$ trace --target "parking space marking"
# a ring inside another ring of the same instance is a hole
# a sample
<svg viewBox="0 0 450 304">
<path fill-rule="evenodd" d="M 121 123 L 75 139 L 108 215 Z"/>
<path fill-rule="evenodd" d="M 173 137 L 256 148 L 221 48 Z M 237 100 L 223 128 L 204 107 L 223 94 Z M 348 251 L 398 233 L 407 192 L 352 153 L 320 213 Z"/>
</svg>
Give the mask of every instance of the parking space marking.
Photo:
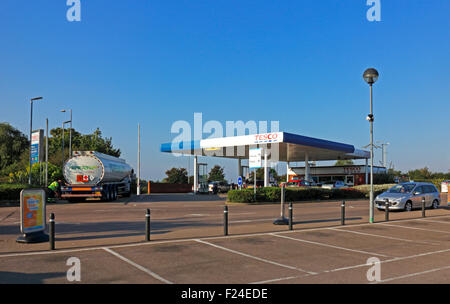
<svg viewBox="0 0 450 304">
<path fill-rule="evenodd" d="M 333 248 L 343 250 L 359 253 L 372 256 L 391 257 L 383 254 L 375 253 L 364 251 L 337 246 L 323 243 L 305 240 L 281 235 L 278 235 L 274 233 L 269 234 L 278 237 L 292 240 L 302 242 L 313 244 L 321 246 Z"/>
<path fill-rule="evenodd" d="M 443 270 L 450 269 L 450 266 L 444 266 L 446 267 L 442 267 L 424 271 L 410 274 L 405 275 L 382 280 L 377 282 L 371 282 L 371 284 L 378 284 L 392 281 L 401 279 L 408 278 L 416 276 L 430 273 Z"/>
<path fill-rule="evenodd" d="M 325 270 L 314 274 L 307 274 L 303 275 L 280 278 L 265 281 L 250 283 L 251 284 L 259 284 L 284 281 L 285 280 L 295 279 L 310 276 L 315 276 L 328 273 L 336 272 L 353 269 L 365 267 L 369 267 L 371 265 L 363 264 L 354 265 L 345 267 L 343 267 L 329 270 Z M 446 249 L 442 250 L 409 256 L 394 258 L 380 261 L 380 264 L 388 263 L 393 262 L 416 258 L 425 256 L 450 252 L 450 249 Z M 441 270 L 443 269 L 438 269 Z"/>
<path fill-rule="evenodd" d="M 420 219 L 423 221 L 436 223 L 449 224 L 450 224 L 450 222 L 440 221 L 429 219 Z"/>
<path fill-rule="evenodd" d="M 294 276 L 279 278 L 262 281 L 252 282 L 247 284 L 268 284 L 276 282 L 278 282 L 286 280 L 294 279 L 311 276 L 311 274 L 306 274 L 304 275 L 298 276 Z"/>
<path fill-rule="evenodd" d="M 450 231 L 446 231 L 430 229 L 421 228 L 396 225 L 384 223 L 377 223 L 381 225 L 386 225 L 386 226 L 402 228 L 407 229 L 421 230 L 423 231 L 434 232 L 439 233 L 450 234 Z"/>
<path fill-rule="evenodd" d="M 351 230 L 347 229 L 339 228 L 328 228 L 329 230 L 338 231 L 356 234 L 368 236 L 376 237 L 394 240 L 407 242 L 423 244 L 434 245 L 441 245 L 438 243 L 423 241 L 419 241 L 406 239 L 393 237 L 375 234 L 369 233 L 365 233 Z"/>
<path fill-rule="evenodd" d="M 232 223 L 245 223 L 254 222 L 269 221 L 273 221 L 273 218 L 267 218 L 265 219 L 261 219 L 245 220 L 236 220 L 228 222 L 231 224 Z"/>
<path fill-rule="evenodd" d="M 102 249 L 115 256 L 131 265 L 140 270 L 148 274 L 154 278 L 167 284 L 173 284 L 173 283 L 163 278 L 157 274 L 142 266 L 132 261 L 127 258 L 108 248 L 104 247 Z"/>
<path fill-rule="evenodd" d="M 250 258 L 267 263 L 282 267 L 290 269 L 308 273 L 309 274 L 315 274 L 317 273 L 313 272 L 301 269 L 296 267 L 283 264 L 272 261 L 265 259 L 241 252 L 234 250 L 218 245 L 198 239 L 195 240 L 195 241 L 226 251 L 243 256 Z"/>
</svg>

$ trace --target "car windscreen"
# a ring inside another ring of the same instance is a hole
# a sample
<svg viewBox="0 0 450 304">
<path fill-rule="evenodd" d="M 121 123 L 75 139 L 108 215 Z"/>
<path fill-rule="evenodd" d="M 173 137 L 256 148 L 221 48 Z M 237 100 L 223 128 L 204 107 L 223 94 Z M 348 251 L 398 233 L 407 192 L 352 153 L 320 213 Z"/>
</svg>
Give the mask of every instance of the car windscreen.
<svg viewBox="0 0 450 304">
<path fill-rule="evenodd" d="M 414 189 L 415 185 L 416 184 L 407 184 L 403 185 L 397 185 L 388 190 L 388 193 L 409 193 Z"/>
</svg>

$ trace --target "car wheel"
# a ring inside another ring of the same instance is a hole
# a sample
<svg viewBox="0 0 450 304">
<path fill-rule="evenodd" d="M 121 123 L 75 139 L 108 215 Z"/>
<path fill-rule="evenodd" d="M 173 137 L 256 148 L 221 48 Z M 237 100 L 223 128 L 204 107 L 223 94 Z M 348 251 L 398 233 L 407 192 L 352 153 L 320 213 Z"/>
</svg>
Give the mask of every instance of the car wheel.
<svg viewBox="0 0 450 304">
<path fill-rule="evenodd" d="M 405 205 L 405 211 L 409 212 L 412 211 L 412 204 L 409 200 Z"/>
<path fill-rule="evenodd" d="M 431 209 L 438 209 L 439 207 L 439 202 L 436 200 L 434 200 L 431 207 L 433 208 Z"/>
</svg>

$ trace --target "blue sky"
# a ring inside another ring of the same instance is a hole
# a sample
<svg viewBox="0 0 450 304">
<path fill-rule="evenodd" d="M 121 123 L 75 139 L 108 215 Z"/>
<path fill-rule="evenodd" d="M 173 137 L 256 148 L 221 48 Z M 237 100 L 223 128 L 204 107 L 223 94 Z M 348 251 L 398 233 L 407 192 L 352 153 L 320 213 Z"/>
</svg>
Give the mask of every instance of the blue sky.
<svg viewBox="0 0 450 304">
<path fill-rule="evenodd" d="M 74 128 L 87 134 L 99 127 L 105 137 L 113 137 L 113 144 L 122 150 L 122 155 L 134 167 L 137 162 L 137 123 L 142 125 L 142 174 L 144 178 L 161 179 L 169 167 L 188 167 L 189 158 L 180 159 L 159 152 L 160 144 L 171 141 L 176 135 L 170 133 L 171 125 L 178 120 L 193 122 L 194 111 L 203 113 L 203 120 L 234 121 L 279 121 L 281 130 L 355 145 L 358 149 L 369 143 L 369 125 L 365 118 L 369 111 L 369 88 L 362 78 L 363 71 L 370 66 L 379 69 L 380 77 L 374 88 L 375 140 L 389 141 L 388 158 L 396 168 L 404 171 L 428 166 L 432 171 L 448 171 L 450 167 L 449 107 L 450 85 L 450 25 L 448 0 L 381 0 L 381 22 L 369 22 L 365 15 L 369 8 L 365 0 L 265 1 L 225 0 L 155 1 L 81 0 L 81 22 L 68 22 L 66 18 L 68 7 L 65 0 L 1 0 L 0 7 L 1 64 L 0 69 L 0 121 L 7 121 L 25 133 L 29 132 L 29 98 L 42 95 L 46 99 L 36 103 L 34 109 L 34 126 L 44 128 L 46 116 L 50 121 L 50 127 L 60 126 L 68 117 L 59 110 L 73 108 Z M 236 161 L 204 159 L 211 166 L 217 163 L 226 167 L 227 179 L 234 180 L 238 171 Z M 377 163 L 382 152 L 376 151 Z"/>
</svg>

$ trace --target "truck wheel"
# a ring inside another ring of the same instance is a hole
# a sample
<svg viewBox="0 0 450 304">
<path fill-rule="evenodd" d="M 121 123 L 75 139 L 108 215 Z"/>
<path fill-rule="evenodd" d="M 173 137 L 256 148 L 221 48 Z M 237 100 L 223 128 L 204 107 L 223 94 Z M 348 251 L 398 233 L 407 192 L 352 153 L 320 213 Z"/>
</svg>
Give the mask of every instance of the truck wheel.
<svg viewBox="0 0 450 304">
<path fill-rule="evenodd" d="M 118 191 L 116 186 L 114 186 L 113 189 L 113 196 L 112 200 L 115 201 L 117 200 L 118 196 Z"/>
</svg>

